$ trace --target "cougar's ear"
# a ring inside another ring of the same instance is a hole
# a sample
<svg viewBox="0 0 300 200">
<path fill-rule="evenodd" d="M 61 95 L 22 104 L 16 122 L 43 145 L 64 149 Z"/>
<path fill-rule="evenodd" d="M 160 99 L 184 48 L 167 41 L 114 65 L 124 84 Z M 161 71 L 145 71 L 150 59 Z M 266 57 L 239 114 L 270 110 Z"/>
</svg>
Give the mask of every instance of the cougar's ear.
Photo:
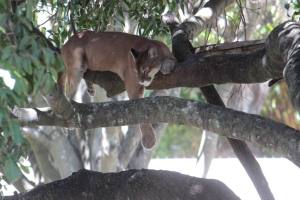
<svg viewBox="0 0 300 200">
<path fill-rule="evenodd" d="M 158 53 L 157 48 L 153 47 L 150 47 L 148 50 L 148 56 L 151 58 L 159 56 L 158 55 Z"/>
<path fill-rule="evenodd" d="M 130 51 L 134 58 L 137 59 L 140 54 L 140 52 L 133 48 L 132 47 Z"/>
</svg>

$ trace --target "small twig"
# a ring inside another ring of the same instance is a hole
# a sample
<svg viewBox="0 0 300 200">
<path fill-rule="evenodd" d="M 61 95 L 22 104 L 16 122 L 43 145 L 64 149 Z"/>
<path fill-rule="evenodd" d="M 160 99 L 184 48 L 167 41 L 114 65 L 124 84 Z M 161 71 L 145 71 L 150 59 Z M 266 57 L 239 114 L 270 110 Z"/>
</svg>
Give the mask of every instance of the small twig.
<svg viewBox="0 0 300 200">
<path fill-rule="evenodd" d="M 58 47 L 54 46 L 54 45 L 41 31 L 36 27 L 32 24 L 32 32 L 36 34 L 45 40 L 49 48 L 53 50 L 55 52 L 59 54 L 60 54 L 60 49 Z"/>
<path fill-rule="evenodd" d="M 199 0 L 194 4 L 193 15 L 197 13 L 199 9 L 203 7 L 204 5 L 204 0 Z"/>
<path fill-rule="evenodd" d="M 222 37 L 224 38 L 225 33 L 228 26 L 227 15 L 227 13 L 225 9 L 223 9 L 225 22 L 224 31 L 223 29 Z"/>
<path fill-rule="evenodd" d="M 72 11 L 71 10 L 71 6 L 72 8 L 71 3 L 72 2 L 71 0 L 68 4 L 68 9 L 70 21 L 70 27 L 74 35 L 75 34 L 77 33 L 75 24 L 74 20 L 74 16 Z"/>
<path fill-rule="evenodd" d="M 244 31 L 244 35 L 246 41 L 247 35 L 246 26 L 246 22 L 245 17 L 243 11 L 243 6 L 241 1 L 240 0 L 236 0 L 237 4 L 239 7 L 240 14 L 242 23 L 243 23 Z"/>
<path fill-rule="evenodd" d="M 39 28 L 45 24 L 49 21 L 53 19 L 53 17 L 57 15 L 57 12 L 56 12 L 52 15 L 46 20 L 42 23 L 38 25 L 37 24 L 37 28 Z"/>
<path fill-rule="evenodd" d="M 33 187 L 37 186 L 36 185 L 35 182 L 30 180 L 23 174 L 22 173 L 22 178 L 29 184 Z"/>
</svg>

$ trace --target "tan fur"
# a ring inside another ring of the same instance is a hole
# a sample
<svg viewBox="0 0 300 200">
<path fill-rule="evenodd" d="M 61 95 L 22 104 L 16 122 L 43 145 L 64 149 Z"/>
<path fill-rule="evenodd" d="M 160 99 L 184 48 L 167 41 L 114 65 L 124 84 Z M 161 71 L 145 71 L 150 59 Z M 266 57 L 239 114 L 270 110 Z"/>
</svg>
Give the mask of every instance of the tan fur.
<svg viewBox="0 0 300 200">
<path fill-rule="evenodd" d="M 119 75 L 124 82 L 126 90 L 130 99 L 139 98 L 143 97 L 144 87 L 150 85 L 156 73 L 160 71 L 164 74 L 170 73 L 174 67 L 175 60 L 168 47 L 161 42 L 129 34 L 117 32 L 99 32 L 85 31 L 72 36 L 66 44 L 62 48 L 62 55 L 66 69 L 58 82 L 68 97 L 73 97 L 80 81 L 83 77 L 84 72 L 88 69 L 92 71 L 110 71 Z M 142 143 L 146 148 L 152 148 L 155 143 L 155 138 L 154 131 L 151 124 L 141 124 L 141 129 L 143 134 Z M 90 83 L 87 84 L 91 87 Z"/>
</svg>

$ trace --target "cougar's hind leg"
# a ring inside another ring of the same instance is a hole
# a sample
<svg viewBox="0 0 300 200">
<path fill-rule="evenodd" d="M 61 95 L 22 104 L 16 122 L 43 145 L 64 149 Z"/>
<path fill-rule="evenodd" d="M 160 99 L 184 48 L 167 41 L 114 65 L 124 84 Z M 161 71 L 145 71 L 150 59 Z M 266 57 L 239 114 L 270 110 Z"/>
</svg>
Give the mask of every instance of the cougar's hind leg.
<svg viewBox="0 0 300 200">
<path fill-rule="evenodd" d="M 61 77 L 60 83 L 61 87 L 62 88 L 65 95 L 71 99 L 75 96 L 78 86 L 80 82 L 83 77 L 84 72 L 85 72 L 87 67 L 85 65 L 82 54 L 82 52 L 80 49 L 72 52 L 71 53 L 67 52 L 63 52 L 63 58 L 65 66 L 65 71 Z"/>
<path fill-rule="evenodd" d="M 153 149 L 156 143 L 156 138 L 155 131 L 151 124 L 149 123 L 143 123 L 139 125 L 142 136 L 141 144 L 145 150 L 149 150 Z M 143 97 L 144 89 L 144 87 L 138 84 L 138 82 L 137 78 L 133 78 L 136 76 L 130 76 L 126 78 L 125 79 L 125 87 L 127 92 L 130 99 L 134 99 L 141 98 Z"/>
</svg>

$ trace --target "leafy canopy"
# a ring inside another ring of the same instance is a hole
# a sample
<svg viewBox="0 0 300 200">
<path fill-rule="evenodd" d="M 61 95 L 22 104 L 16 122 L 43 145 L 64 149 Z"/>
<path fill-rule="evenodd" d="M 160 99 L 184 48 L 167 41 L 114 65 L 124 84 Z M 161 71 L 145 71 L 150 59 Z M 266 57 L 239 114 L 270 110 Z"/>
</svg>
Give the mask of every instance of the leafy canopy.
<svg viewBox="0 0 300 200">
<path fill-rule="evenodd" d="M 17 1 L 13 0 L 11 1 L 0 1 L 0 48 L 0 68 L 1 72 L 9 72 L 10 76 L 14 80 L 14 84 L 9 84 L 4 81 L 4 75 L 0 75 L 0 171 L 4 172 L 5 179 L 10 182 L 14 181 L 21 176 L 20 168 L 26 169 L 18 161 L 21 156 L 26 156 L 29 146 L 23 138 L 18 122 L 12 117 L 11 112 L 15 106 L 21 107 L 31 105 L 33 97 L 41 93 L 44 94 L 50 91 L 56 82 L 59 74 L 63 69 L 62 63 L 56 52 L 49 45 L 49 41 L 57 47 L 59 47 L 72 35 L 75 30 L 81 30 L 88 29 L 100 31 L 111 29 L 122 31 L 128 25 L 126 20 L 134 21 L 136 25 L 133 30 L 136 34 L 153 37 L 167 32 L 167 28 L 161 24 L 160 16 L 167 3 L 171 8 L 176 5 L 176 1 L 147 0 L 141 1 L 119 0 L 90 1 L 45 0 Z"/>
</svg>

